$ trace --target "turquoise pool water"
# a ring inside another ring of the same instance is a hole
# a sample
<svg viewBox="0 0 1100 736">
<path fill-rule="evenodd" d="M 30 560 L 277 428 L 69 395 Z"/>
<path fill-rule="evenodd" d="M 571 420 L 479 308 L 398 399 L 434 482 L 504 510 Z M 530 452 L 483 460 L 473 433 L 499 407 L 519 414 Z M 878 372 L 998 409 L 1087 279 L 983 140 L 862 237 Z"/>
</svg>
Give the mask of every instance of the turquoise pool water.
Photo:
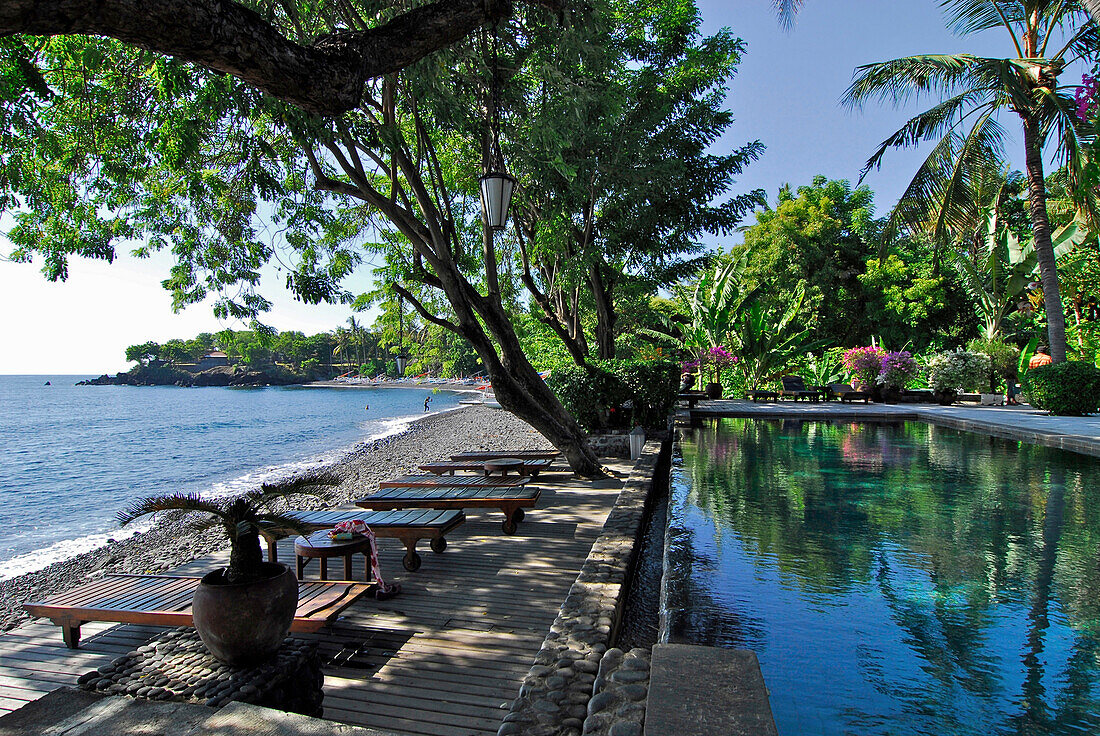
<svg viewBox="0 0 1100 736">
<path fill-rule="evenodd" d="M 669 510 L 667 626 L 671 640 L 756 650 L 781 734 L 981 735 L 1000 734 L 1100 734 L 1100 459 L 915 423 L 849 424 L 724 419 L 686 433 L 674 468 Z"/>
</svg>

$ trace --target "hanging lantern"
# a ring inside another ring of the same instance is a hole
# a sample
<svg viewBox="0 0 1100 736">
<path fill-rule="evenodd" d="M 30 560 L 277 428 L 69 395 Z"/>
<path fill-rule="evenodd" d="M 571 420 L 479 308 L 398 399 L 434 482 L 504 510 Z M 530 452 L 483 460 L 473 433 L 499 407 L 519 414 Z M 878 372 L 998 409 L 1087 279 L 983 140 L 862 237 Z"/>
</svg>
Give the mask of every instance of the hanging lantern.
<svg viewBox="0 0 1100 736">
<path fill-rule="evenodd" d="M 405 355 L 399 355 L 395 359 L 397 370 L 399 376 L 404 376 L 406 367 L 407 365 L 408 359 Z"/>
<path fill-rule="evenodd" d="M 481 200 L 483 217 L 489 228 L 495 231 L 505 230 L 509 205 L 518 180 L 513 177 L 500 171 L 493 171 L 480 178 Z"/>
</svg>

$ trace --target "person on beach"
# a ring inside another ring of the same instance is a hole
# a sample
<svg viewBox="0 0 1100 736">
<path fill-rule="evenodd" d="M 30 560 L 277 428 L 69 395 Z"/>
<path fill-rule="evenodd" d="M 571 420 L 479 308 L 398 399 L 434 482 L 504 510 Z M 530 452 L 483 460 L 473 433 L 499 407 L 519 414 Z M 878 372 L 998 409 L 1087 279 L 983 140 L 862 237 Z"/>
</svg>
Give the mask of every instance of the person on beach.
<svg viewBox="0 0 1100 736">
<path fill-rule="evenodd" d="M 429 405 L 432 399 L 430 395 L 425 398 L 424 405 L 424 411 L 425 413 L 429 411 Z"/>
</svg>

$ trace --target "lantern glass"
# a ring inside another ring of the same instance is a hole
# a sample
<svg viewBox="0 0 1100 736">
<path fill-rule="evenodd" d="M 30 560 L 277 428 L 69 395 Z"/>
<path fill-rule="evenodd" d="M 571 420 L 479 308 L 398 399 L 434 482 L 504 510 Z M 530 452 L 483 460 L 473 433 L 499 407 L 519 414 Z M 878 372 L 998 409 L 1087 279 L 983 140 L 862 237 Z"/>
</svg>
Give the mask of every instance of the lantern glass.
<svg viewBox="0 0 1100 736">
<path fill-rule="evenodd" d="M 407 357 L 403 356 L 398 356 L 395 360 L 398 373 L 400 376 L 404 376 L 407 363 Z"/>
<path fill-rule="evenodd" d="M 482 207 L 485 220 L 490 228 L 497 231 L 505 229 L 509 205 L 516 186 L 516 179 L 507 174 L 500 172 L 492 172 L 480 178 Z"/>
</svg>

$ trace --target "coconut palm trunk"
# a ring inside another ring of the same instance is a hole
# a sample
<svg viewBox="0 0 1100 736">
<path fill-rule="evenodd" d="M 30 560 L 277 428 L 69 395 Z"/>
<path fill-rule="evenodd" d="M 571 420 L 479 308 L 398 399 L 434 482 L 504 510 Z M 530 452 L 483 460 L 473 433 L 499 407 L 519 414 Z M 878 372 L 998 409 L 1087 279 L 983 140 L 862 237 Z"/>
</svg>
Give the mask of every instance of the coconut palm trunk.
<svg viewBox="0 0 1100 736">
<path fill-rule="evenodd" d="M 1038 122 L 1022 114 L 1026 154 L 1025 165 L 1029 191 L 1029 203 L 1032 222 L 1035 251 L 1039 266 L 1045 307 L 1050 354 L 1055 363 L 1065 362 L 1067 354 L 1064 315 L 1060 292 L 1056 258 L 1053 248 L 1046 198 L 1046 190 L 1041 148 L 1042 140 Z"/>
</svg>

